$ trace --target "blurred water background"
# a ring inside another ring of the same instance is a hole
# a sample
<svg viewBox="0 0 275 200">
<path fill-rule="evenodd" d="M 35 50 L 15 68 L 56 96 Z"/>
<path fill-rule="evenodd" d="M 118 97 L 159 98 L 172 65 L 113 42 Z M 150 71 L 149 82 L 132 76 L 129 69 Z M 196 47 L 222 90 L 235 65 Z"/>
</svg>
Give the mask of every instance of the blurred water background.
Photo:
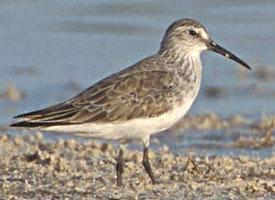
<svg viewBox="0 0 275 200">
<path fill-rule="evenodd" d="M 8 125 L 12 120 L 12 116 L 44 107 L 64 100 L 73 96 L 81 90 L 110 74 L 128 66 L 141 59 L 157 51 L 165 30 L 171 22 L 182 17 L 194 18 L 203 23 L 216 41 L 248 62 L 253 67 L 253 72 L 249 72 L 242 69 L 233 62 L 210 52 L 204 53 L 202 57 L 203 68 L 203 78 L 201 92 L 189 113 L 195 114 L 200 113 L 213 112 L 225 118 L 239 114 L 251 120 L 256 120 L 265 115 L 275 115 L 275 24 L 275 1 L 270 0 L 218 1 L 205 0 L 183 1 L 178 0 L 164 1 L 130 1 L 122 0 L 104 1 L 86 0 L 81 1 L 75 0 L 0 0 L 0 91 L 3 93 L 8 85 L 12 84 L 25 94 L 23 99 L 19 101 L 11 101 L 5 98 L 0 98 L 0 125 Z M 268 156 L 274 152 L 274 147 L 257 150 L 226 149 L 222 146 L 234 137 L 229 137 L 222 131 L 188 132 L 174 136 L 167 134 L 161 137 L 161 141 L 168 144 L 174 152 L 182 152 L 189 147 L 201 152 L 216 155 L 227 153 L 238 155 L 242 153 Z M 222 139 L 213 142 L 208 136 L 218 136 Z M 57 135 L 49 134 L 45 138 L 56 139 Z M 207 148 L 198 148 L 199 144 L 206 144 Z M 16 134 L 15 130 L 8 130 L 9 134 Z"/>
</svg>

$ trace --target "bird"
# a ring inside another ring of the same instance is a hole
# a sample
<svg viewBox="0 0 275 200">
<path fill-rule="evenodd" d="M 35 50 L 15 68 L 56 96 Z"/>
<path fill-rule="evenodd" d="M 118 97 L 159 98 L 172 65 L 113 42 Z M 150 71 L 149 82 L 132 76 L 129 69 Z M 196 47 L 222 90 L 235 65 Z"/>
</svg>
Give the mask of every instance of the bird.
<svg viewBox="0 0 275 200">
<path fill-rule="evenodd" d="M 92 139 L 95 138 L 118 141 L 121 145 L 130 141 L 140 141 L 143 145 L 143 154 L 142 163 L 153 185 L 157 182 L 148 157 L 149 148 L 151 135 L 167 130 L 184 117 L 198 95 L 200 89 L 202 73 L 202 68 L 200 56 L 202 52 L 209 50 L 217 53 L 238 63 L 242 66 L 250 70 L 251 68 L 248 64 L 235 55 L 218 44 L 212 39 L 204 26 L 199 22 L 193 19 L 185 18 L 176 20 L 168 27 L 160 44 L 159 50 L 155 53 L 116 73 L 110 75 L 96 83 L 77 95 L 63 102 L 41 109 L 31 112 L 15 116 L 18 121 L 10 125 L 12 127 L 20 127 L 35 128 L 42 131 L 63 132 L 85 137 Z M 119 146 L 116 168 L 116 183 L 118 187 L 123 185 L 122 178 L 124 165 L 123 156 L 125 148 Z"/>
</svg>

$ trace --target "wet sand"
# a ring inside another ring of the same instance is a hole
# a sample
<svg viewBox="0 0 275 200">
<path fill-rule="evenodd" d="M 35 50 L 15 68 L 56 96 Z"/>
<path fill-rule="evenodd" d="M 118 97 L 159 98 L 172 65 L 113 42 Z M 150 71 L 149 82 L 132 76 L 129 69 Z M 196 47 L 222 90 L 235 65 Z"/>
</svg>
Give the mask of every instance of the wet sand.
<svg viewBox="0 0 275 200">
<path fill-rule="evenodd" d="M 117 150 L 113 145 L 93 142 L 83 143 L 75 140 L 47 142 L 40 133 L 23 137 L 11 137 L 6 135 L 0 136 L 0 199 L 275 199 L 275 154 L 268 158 L 254 158 L 243 156 L 235 157 L 225 156 L 217 157 L 199 156 L 193 153 L 186 155 L 173 155 L 167 146 L 162 146 L 158 152 L 151 151 L 149 156 L 159 183 L 152 186 L 141 164 L 142 155 L 140 151 L 128 149 L 125 153 L 124 187 L 120 188 L 115 187 L 115 167 Z"/>
</svg>

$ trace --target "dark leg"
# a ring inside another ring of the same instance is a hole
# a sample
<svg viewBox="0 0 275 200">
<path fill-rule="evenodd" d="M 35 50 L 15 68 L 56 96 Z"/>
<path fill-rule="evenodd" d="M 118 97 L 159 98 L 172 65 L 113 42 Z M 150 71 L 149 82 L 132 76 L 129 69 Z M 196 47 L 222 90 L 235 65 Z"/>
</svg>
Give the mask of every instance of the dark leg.
<svg viewBox="0 0 275 200">
<path fill-rule="evenodd" d="M 116 168 L 117 176 L 117 186 L 120 187 L 122 186 L 122 182 L 123 166 L 124 163 L 123 158 L 123 150 L 121 149 L 119 150 L 119 154 L 118 156 Z"/>
<path fill-rule="evenodd" d="M 153 172 L 152 172 L 148 157 L 148 147 L 144 147 L 143 154 L 143 165 L 145 169 L 151 180 L 152 184 L 155 184 L 156 183 Z"/>
</svg>

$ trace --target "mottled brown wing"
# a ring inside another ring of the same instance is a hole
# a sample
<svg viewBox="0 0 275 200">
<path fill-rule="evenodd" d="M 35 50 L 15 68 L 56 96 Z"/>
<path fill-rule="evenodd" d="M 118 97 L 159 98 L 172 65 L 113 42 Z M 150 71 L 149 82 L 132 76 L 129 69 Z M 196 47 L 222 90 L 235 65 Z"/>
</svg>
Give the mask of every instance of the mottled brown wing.
<svg viewBox="0 0 275 200">
<path fill-rule="evenodd" d="M 170 109 L 170 105 L 169 100 L 172 96 L 172 92 L 170 87 L 172 84 L 172 74 L 160 71 L 144 71 L 124 76 L 120 77 L 111 83 L 105 85 L 105 87 L 100 84 L 100 87 L 91 88 L 90 91 L 75 99 L 72 103 L 75 107 L 89 103 L 85 108 L 72 118 L 73 121 L 78 123 L 89 122 L 100 122 L 123 121 L 136 118 L 142 118 L 158 116 L 159 115 Z"/>
<path fill-rule="evenodd" d="M 171 109 L 171 102 L 169 102 L 172 97 L 173 74 L 166 71 L 135 71 L 129 74 L 115 75 L 111 76 L 99 82 L 72 99 L 63 103 L 44 109 L 21 115 L 17 117 L 26 119 L 25 123 L 28 122 L 34 123 L 38 123 L 38 126 L 43 125 L 59 125 L 70 124 L 87 123 L 91 122 L 100 123 L 116 121 L 123 121 L 136 118 L 144 118 L 157 116 Z"/>
</svg>

